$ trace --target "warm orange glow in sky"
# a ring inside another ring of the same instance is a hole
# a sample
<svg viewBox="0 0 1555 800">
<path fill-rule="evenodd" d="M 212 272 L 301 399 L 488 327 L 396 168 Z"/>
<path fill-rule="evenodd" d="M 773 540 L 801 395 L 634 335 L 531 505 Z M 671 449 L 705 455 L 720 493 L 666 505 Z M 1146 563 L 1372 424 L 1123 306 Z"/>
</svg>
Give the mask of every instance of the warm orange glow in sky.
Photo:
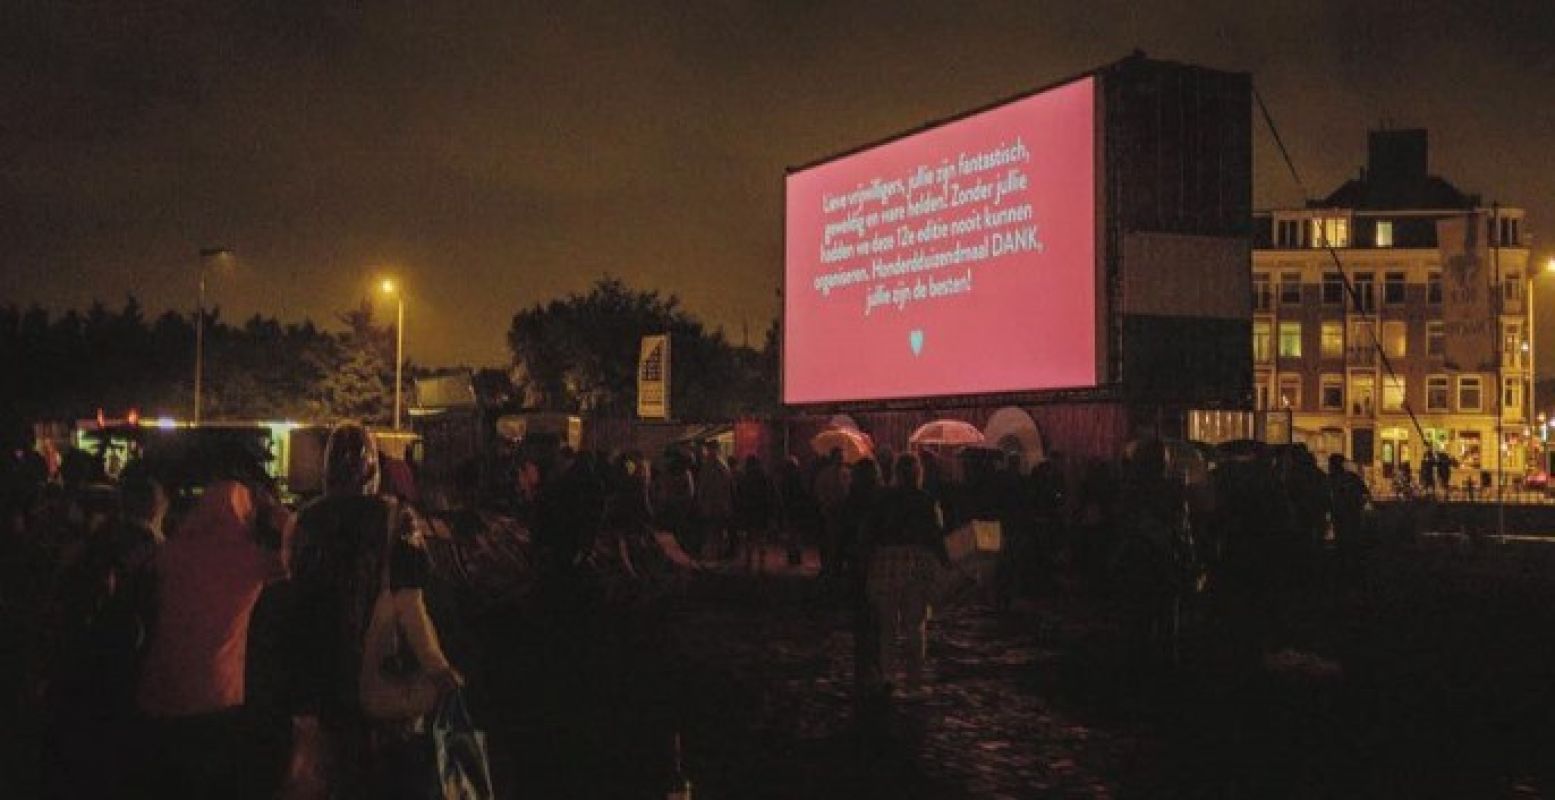
<svg viewBox="0 0 1555 800">
<path fill-rule="evenodd" d="M 1126 0 L 1044 3 L 991 0 L 884 8 L 871 4 L 649 1 L 547 6 L 512 2 L 361 4 L 333 0 L 128 4 L 104 2 L 22 4 L 0 28 L 0 260 L 0 302 L 83 308 L 96 297 L 117 308 L 134 291 L 150 313 L 195 306 L 199 248 L 219 242 L 241 254 L 242 269 L 210 277 L 209 298 L 229 320 L 261 312 L 290 322 L 308 316 L 325 325 L 373 291 L 371 266 L 390 262 L 417 294 L 418 331 L 408 355 L 419 363 L 497 363 L 507 360 L 504 336 L 514 312 L 612 274 L 635 286 L 678 293 L 688 309 L 716 327 L 762 330 L 779 309 L 783 170 L 1117 60 L 1138 46 L 1154 57 L 1251 72 L 1315 195 L 1351 177 L 1365 158 L 1366 130 L 1381 123 L 1430 129 L 1433 171 L 1489 201 L 1526 207 L 1534 234 L 1555 229 L 1555 201 L 1544 168 L 1555 121 L 1555 48 L 1534 32 L 1555 29 L 1555 3 L 1505 3 L 1493 10 L 1455 1 L 1149 4 Z M 1260 121 L 1254 128 L 1256 205 L 1295 205 L 1299 198 Z"/>
</svg>

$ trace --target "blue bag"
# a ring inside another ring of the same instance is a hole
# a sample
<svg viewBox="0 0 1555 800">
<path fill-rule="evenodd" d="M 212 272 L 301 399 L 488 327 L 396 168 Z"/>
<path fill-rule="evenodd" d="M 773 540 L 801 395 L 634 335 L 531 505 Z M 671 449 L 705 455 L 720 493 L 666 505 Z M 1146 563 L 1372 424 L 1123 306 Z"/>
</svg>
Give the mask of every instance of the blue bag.
<svg viewBox="0 0 1555 800">
<path fill-rule="evenodd" d="M 445 696 L 431 720 L 431 733 L 436 762 L 437 790 L 433 796 L 451 800 L 490 800 L 495 797 L 491 779 L 484 733 L 476 728 L 468 713 L 462 691 L 452 691 Z"/>
</svg>

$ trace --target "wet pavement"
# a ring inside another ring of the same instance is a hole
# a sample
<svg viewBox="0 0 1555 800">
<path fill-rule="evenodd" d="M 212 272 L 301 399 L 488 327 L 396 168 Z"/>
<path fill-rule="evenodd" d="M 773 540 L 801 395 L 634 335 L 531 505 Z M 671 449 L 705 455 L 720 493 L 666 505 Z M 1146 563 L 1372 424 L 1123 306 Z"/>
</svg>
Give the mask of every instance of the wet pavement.
<svg viewBox="0 0 1555 800">
<path fill-rule="evenodd" d="M 1139 745 L 1132 732 L 1102 728 L 1053 702 L 1049 694 L 1060 669 L 1054 622 L 1029 608 L 1004 619 L 969 604 L 941 609 L 931 626 L 929 689 L 924 694 L 894 701 L 878 727 L 868 729 L 857 721 L 853 698 L 853 642 L 846 615 L 831 608 L 823 587 L 769 587 L 769 602 L 797 613 L 754 616 L 737 607 L 688 606 L 679 611 L 682 647 L 694 660 L 717 665 L 729 675 L 760 675 L 759 704 L 749 725 L 770 742 L 765 759 L 752 759 L 725 741 L 708 754 L 708 796 L 831 797 L 950 797 L 1115 796 L 1118 790 L 1114 767 Z"/>
<path fill-rule="evenodd" d="M 1555 549 L 1542 546 L 1449 546 L 1432 539 L 1390 555 L 1371 598 L 1312 607 L 1324 630 L 1249 667 L 1225 656 L 1208 608 L 1186 608 L 1181 663 L 1138 665 L 1103 599 L 1072 582 L 1055 582 L 1001 614 L 964 592 L 938 608 L 930 628 L 929 690 L 861 715 L 853 692 L 853 636 L 844 592 L 817 577 L 813 552 L 795 569 L 771 552 L 759 575 L 730 564 L 645 582 L 544 586 L 520 603 L 485 605 L 475 614 L 433 608 L 450 655 L 466 674 L 471 709 L 486 734 L 500 797 L 662 798 L 676 733 L 684 742 L 685 766 L 698 798 L 1362 797 L 1538 797 L 1555 783 Z"/>
<path fill-rule="evenodd" d="M 1250 670 L 1233 668 L 1215 648 L 1215 634 L 1198 609 L 1189 609 L 1182 664 L 1132 667 L 1104 605 L 1071 586 L 1057 587 L 1002 614 L 967 598 L 939 609 L 931 626 L 929 692 L 896 701 L 876 717 L 861 718 L 854 704 L 852 632 L 840 592 L 812 574 L 771 564 L 767 575 L 753 576 L 733 567 L 707 570 L 669 592 L 579 623 L 515 631 L 509 641 L 531 643 L 528 669 L 507 670 L 501 682 L 518 693 L 496 698 L 494 725 L 499 774 L 522 778 L 513 796 L 654 797 L 668 769 L 670 736 L 681 733 L 698 798 L 923 797 L 1536 797 L 1550 779 L 1538 766 L 1551 753 L 1550 694 L 1527 691 L 1549 675 L 1543 651 L 1517 668 L 1482 649 L 1494 642 L 1454 638 L 1528 607 L 1537 597 L 1515 597 L 1515 609 L 1490 601 L 1466 608 L 1456 589 L 1429 596 L 1405 592 L 1367 612 L 1316 648 L 1280 650 Z M 1441 587 L 1442 577 L 1422 567 L 1418 578 L 1396 577 L 1399 586 Z M 531 644 L 551 638 L 537 662 Z"/>
</svg>

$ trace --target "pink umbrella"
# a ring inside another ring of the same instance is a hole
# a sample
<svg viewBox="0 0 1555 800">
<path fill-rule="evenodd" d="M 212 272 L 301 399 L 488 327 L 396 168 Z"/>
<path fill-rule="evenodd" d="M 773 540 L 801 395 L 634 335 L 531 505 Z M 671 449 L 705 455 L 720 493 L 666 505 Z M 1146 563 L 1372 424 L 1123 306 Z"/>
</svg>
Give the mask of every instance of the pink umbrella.
<svg viewBox="0 0 1555 800">
<path fill-rule="evenodd" d="M 812 450 L 819 455 L 826 455 L 834 448 L 840 449 L 845 463 L 852 463 L 866 457 L 872 457 L 874 452 L 873 443 L 869 436 L 855 429 L 849 428 L 834 427 L 822 431 L 811 440 Z"/>
<path fill-rule="evenodd" d="M 957 420 L 944 419 L 927 423 L 915 430 L 909 438 L 909 444 L 915 446 L 961 446 L 979 444 L 985 442 L 985 436 L 976 426 Z"/>
</svg>

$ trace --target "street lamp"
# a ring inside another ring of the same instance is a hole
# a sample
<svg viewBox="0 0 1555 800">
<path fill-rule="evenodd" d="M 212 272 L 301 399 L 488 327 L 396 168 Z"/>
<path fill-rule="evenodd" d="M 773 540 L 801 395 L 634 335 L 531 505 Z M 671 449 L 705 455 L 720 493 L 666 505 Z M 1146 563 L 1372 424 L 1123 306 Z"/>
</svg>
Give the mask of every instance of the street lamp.
<svg viewBox="0 0 1555 800">
<path fill-rule="evenodd" d="M 401 430 L 402 385 L 404 326 L 404 312 L 405 306 L 403 293 L 392 279 L 386 278 L 380 282 L 380 289 L 384 294 L 393 296 L 397 299 L 396 352 L 394 397 L 394 430 Z"/>
<path fill-rule="evenodd" d="M 196 329 L 196 350 L 192 423 L 197 425 L 201 422 L 203 371 L 203 332 L 205 325 L 205 310 L 208 267 L 214 262 L 229 260 L 234 256 L 231 249 L 220 247 L 210 247 L 199 250 L 199 278 Z"/>
</svg>

